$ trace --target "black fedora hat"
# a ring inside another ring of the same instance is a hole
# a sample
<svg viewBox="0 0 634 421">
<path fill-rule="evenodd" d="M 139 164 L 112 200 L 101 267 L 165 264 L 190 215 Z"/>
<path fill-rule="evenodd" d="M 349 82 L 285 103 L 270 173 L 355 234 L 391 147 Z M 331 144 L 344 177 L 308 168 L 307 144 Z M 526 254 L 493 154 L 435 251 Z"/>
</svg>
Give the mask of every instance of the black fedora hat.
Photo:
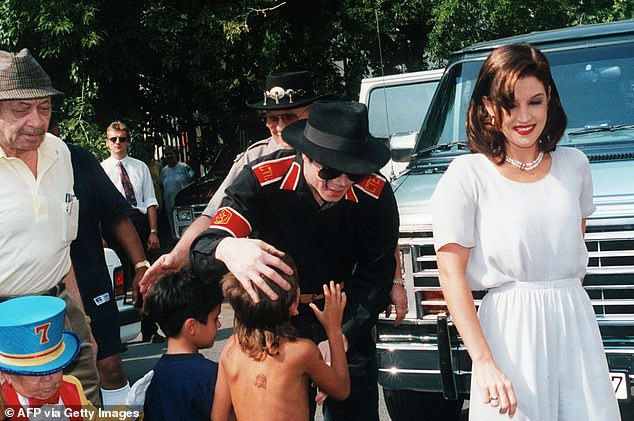
<svg viewBox="0 0 634 421">
<path fill-rule="evenodd" d="M 53 88 L 50 78 L 27 49 L 22 49 L 19 53 L 15 54 L 4 51 L 0 51 L 0 100 L 19 99 L 30 99 L 41 98 L 50 96 L 63 95 L 61 92 Z"/>
<path fill-rule="evenodd" d="M 304 153 L 312 159 L 322 164 L 340 171 L 356 174 L 362 174 L 376 171 L 385 165 L 391 156 L 387 147 L 379 140 L 370 135 L 368 129 L 368 115 L 366 105 L 355 102 L 331 101 L 316 101 L 311 107 L 311 111 L 307 120 L 300 120 L 289 125 L 282 132 L 283 139 L 292 147 Z"/>
<path fill-rule="evenodd" d="M 297 71 L 295 72 L 289 72 L 273 73 L 267 76 L 264 90 L 261 96 L 248 99 L 245 104 L 249 107 L 260 110 L 279 110 L 296 108 L 308 105 L 316 100 L 324 97 L 316 94 L 313 87 L 310 71 Z"/>
</svg>

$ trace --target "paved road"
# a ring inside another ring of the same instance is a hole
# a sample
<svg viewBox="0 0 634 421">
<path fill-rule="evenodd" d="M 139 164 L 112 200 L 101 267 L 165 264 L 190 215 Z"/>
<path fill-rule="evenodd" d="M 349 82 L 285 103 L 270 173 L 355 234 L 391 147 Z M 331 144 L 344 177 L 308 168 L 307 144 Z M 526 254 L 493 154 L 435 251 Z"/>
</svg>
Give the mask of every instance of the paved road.
<svg viewBox="0 0 634 421">
<path fill-rule="evenodd" d="M 137 339 L 127 344 L 128 350 L 122 354 L 125 371 L 131 384 L 132 384 L 152 369 L 158 360 L 166 351 L 167 347 L 166 343 L 162 344 L 153 344 L 140 342 L 140 335 Z M 218 361 L 225 342 L 232 332 L 233 316 L 233 311 L 227 303 L 223 304 L 220 316 L 221 326 L 218 332 L 215 345 L 210 349 L 200 351 L 205 357 L 215 361 Z M 380 395 L 380 417 L 381 421 L 389 421 L 390 419 L 384 404 L 382 394 Z M 320 414 L 316 419 L 320 421 L 323 419 Z"/>
<path fill-rule="evenodd" d="M 154 344 L 140 342 L 140 335 L 137 339 L 127 344 L 128 350 L 122 355 L 125 371 L 131 384 L 135 382 L 153 368 L 160 357 L 166 352 L 167 344 Z M 233 316 L 233 311 L 229 304 L 223 304 L 220 316 L 221 327 L 218 331 L 215 344 L 211 349 L 203 350 L 200 352 L 207 358 L 216 361 L 218 361 L 226 340 L 232 334 Z M 382 392 L 380 389 L 380 421 L 389 421 L 390 418 L 383 400 Z M 323 420 L 320 413 L 316 418 L 317 421 Z M 467 420 L 466 415 L 467 411 L 463 411 L 464 413 L 462 419 Z"/>
</svg>

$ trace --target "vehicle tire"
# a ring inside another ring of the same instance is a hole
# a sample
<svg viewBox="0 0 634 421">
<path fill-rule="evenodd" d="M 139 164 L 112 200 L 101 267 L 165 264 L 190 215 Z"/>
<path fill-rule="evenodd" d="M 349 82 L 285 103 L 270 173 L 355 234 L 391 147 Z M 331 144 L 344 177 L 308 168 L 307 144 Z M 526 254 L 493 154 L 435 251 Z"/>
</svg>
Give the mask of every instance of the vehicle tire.
<svg viewBox="0 0 634 421">
<path fill-rule="evenodd" d="M 619 401 L 619 407 L 622 421 L 623 420 L 634 420 L 634 402 L 630 401 Z"/>
<path fill-rule="evenodd" d="M 383 392 L 387 409 L 392 421 L 434 421 L 438 420 L 449 421 L 458 421 L 460 416 L 464 401 L 463 399 L 453 400 L 447 400 L 439 393 L 432 393 L 407 390 L 392 390 L 384 389 Z"/>
</svg>

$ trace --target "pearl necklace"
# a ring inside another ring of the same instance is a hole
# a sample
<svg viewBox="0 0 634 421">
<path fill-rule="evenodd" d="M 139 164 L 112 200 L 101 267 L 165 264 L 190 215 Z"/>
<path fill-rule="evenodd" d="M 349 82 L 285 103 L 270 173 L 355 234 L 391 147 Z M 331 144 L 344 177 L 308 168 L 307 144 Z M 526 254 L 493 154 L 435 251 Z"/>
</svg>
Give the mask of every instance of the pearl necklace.
<svg viewBox="0 0 634 421">
<path fill-rule="evenodd" d="M 526 163 L 518 161 L 512 158 L 507 155 L 504 161 L 518 168 L 523 171 L 529 171 L 534 169 L 539 166 L 544 156 L 544 152 L 540 151 L 537 157 L 534 161 Z"/>
</svg>

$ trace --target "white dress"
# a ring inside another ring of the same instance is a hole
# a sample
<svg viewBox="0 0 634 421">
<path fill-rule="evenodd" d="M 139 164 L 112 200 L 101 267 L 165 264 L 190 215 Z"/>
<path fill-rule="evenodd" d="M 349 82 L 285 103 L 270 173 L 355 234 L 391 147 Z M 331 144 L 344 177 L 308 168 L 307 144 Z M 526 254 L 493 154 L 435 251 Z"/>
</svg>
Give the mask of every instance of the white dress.
<svg viewBox="0 0 634 421">
<path fill-rule="evenodd" d="M 471 249 L 466 273 L 471 290 L 488 290 L 478 312 L 481 325 L 497 364 L 512 382 L 518 401 L 518 410 L 512 421 L 605 421 L 620 420 L 618 406 L 608 374 L 608 368 L 596 319 L 589 299 L 581 284 L 589 258 L 581 229 L 582 219 L 593 213 L 592 186 L 588 160 L 582 152 L 571 148 L 560 147 L 552 153 L 552 165 L 548 174 L 538 181 L 530 183 L 516 182 L 501 175 L 494 164 L 482 154 L 463 155 L 455 159 L 439 183 L 432 198 L 435 250 L 451 242 Z M 476 381 L 472 378 L 470 405 L 470 420 L 511 419 L 506 415 L 500 415 L 497 409 L 483 403 Z"/>
</svg>

